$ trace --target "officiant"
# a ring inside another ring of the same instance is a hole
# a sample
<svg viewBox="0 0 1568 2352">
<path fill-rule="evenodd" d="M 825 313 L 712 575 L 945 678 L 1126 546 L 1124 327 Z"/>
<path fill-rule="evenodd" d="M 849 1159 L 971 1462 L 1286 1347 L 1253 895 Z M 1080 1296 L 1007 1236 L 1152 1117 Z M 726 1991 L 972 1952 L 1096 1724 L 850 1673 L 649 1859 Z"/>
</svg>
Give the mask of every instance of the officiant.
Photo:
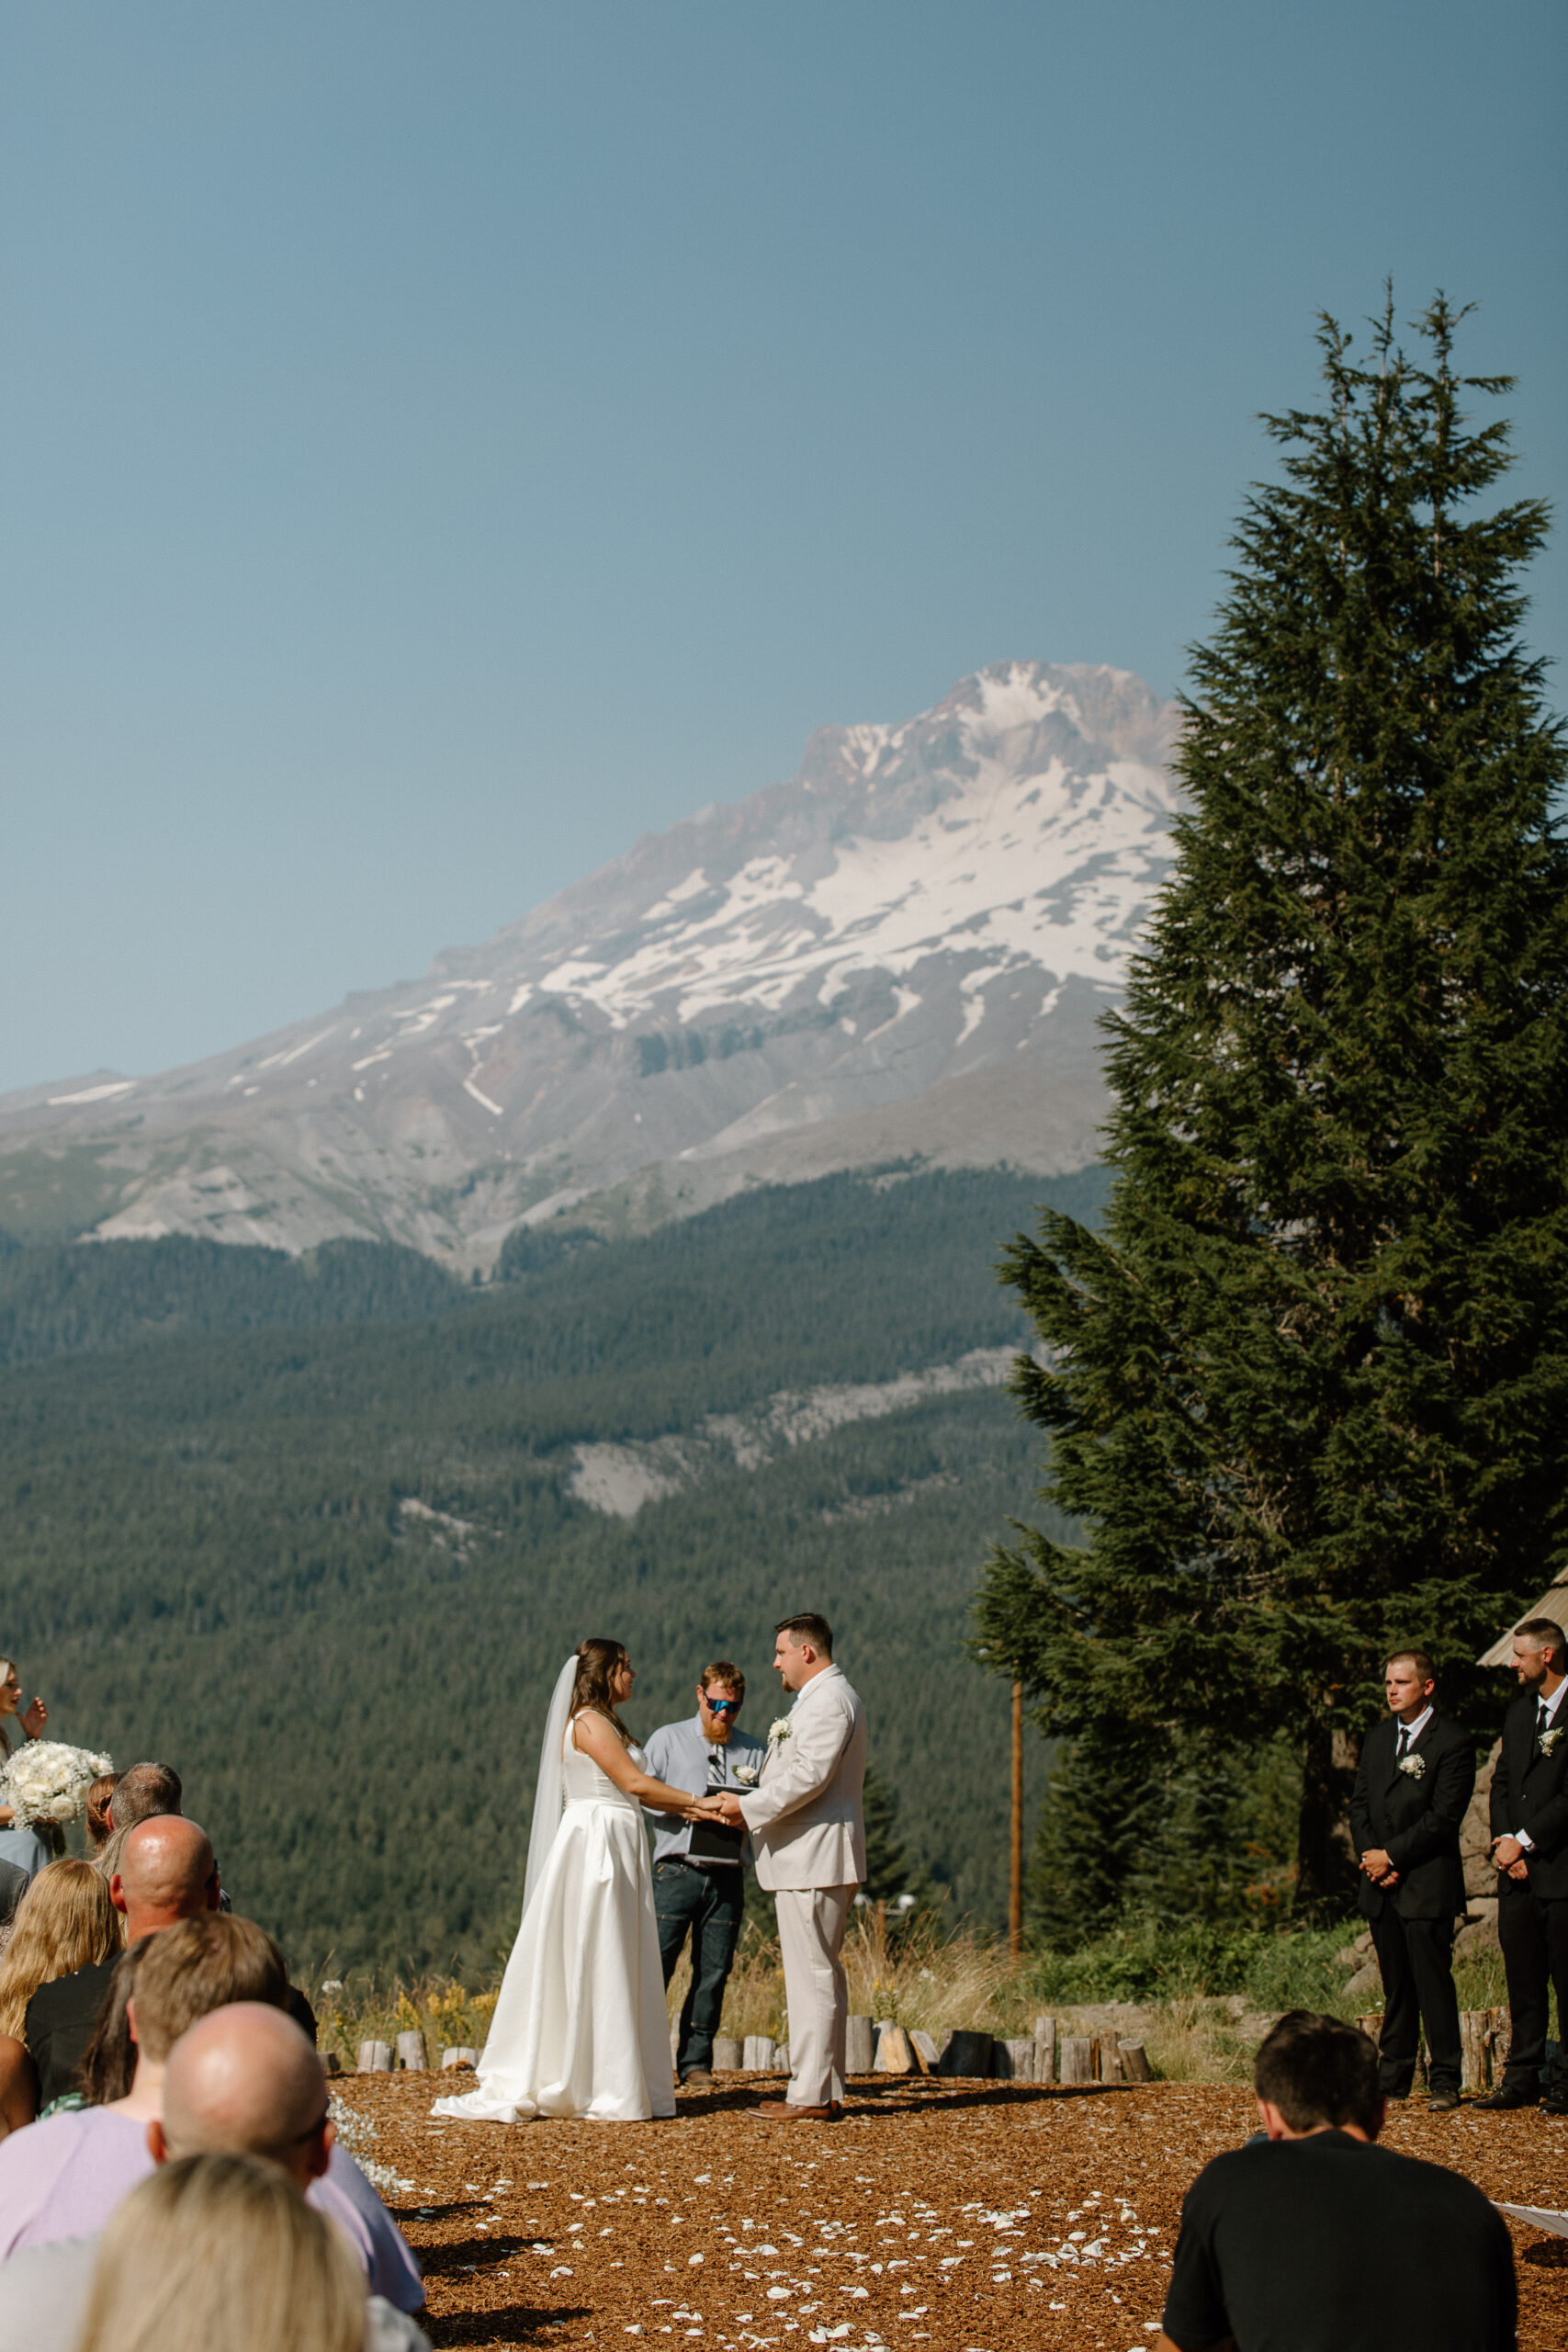
<svg viewBox="0 0 1568 2352">
<path fill-rule="evenodd" d="M 690 1934 L 693 1980 L 681 2012 L 676 2056 L 676 2074 L 683 2088 L 711 2088 L 713 2049 L 743 1916 L 745 1871 L 752 1858 L 744 1830 L 664 1815 L 655 1816 L 653 1886 L 663 1978 L 668 1987 Z M 739 1668 L 726 1659 L 706 1666 L 697 1682 L 695 1715 L 657 1729 L 646 1743 L 649 1771 L 696 1798 L 720 1791 L 740 1792 L 755 1787 L 766 1745 L 737 1726 L 747 1687 Z"/>
</svg>

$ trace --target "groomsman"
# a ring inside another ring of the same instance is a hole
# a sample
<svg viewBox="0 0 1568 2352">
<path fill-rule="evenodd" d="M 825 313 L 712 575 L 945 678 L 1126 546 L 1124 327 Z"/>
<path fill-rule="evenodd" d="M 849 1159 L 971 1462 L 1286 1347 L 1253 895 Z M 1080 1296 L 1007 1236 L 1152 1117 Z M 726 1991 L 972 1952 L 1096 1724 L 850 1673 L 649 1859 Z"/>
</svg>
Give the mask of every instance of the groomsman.
<svg viewBox="0 0 1568 2352">
<path fill-rule="evenodd" d="M 1465 1904 L 1459 1830 L 1474 1789 L 1475 1765 L 1471 1740 L 1435 1709 L 1433 1662 L 1422 1650 L 1394 1653 L 1384 1664 L 1385 1693 L 1390 1713 L 1365 1738 L 1350 1807 L 1350 1826 L 1360 1866 L 1359 1905 L 1369 1921 L 1384 1987 L 1385 2009 L 1379 2046 L 1380 2086 L 1386 2098 L 1404 2098 L 1410 2093 L 1423 2020 L 1428 2043 L 1431 2109 L 1449 2111 L 1459 2107 L 1461 2064 L 1460 2015 L 1452 1973 L 1453 1921 Z"/>
<path fill-rule="evenodd" d="M 1514 1636 L 1512 1663 L 1522 1693 L 1507 1712 L 1489 1801 L 1493 1852 L 1499 1870 L 1498 1928 L 1506 1974 L 1511 2026 L 1509 2053 L 1503 2084 L 1479 2106 L 1503 2109 L 1537 2104 L 1545 2053 L 1551 1991 L 1556 1991 L 1560 2038 L 1568 2032 L 1568 1643 L 1556 1622 L 1540 1617 L 1520 1624 Z M 1560 2049 L 1542 2106 L 1549 2115 L 1568 2116 L 1568 2068 Z"/>
<path fill-rule="evenodd" d="M 788 2013 L 791 2076 L 784 2099 L 761 2102 L 748 2113 L 793 2120 L 832 2120 L 841 2112 L 848 2013 L 847 1981 L 840 1957 L 855 1888 L 865 1875 L 863 1796 L 868 1728 L 859 1698 L 832 1658 L 832 1630 L 820 1615 L 802 1613 L 777 1625 L 774 1665 L 795 1703 L 772 1728 L 756 1792 L 722 1799 L 728 1819 L 752 1833 L 759 1884 L 774 1893 Z"/>
</svg>

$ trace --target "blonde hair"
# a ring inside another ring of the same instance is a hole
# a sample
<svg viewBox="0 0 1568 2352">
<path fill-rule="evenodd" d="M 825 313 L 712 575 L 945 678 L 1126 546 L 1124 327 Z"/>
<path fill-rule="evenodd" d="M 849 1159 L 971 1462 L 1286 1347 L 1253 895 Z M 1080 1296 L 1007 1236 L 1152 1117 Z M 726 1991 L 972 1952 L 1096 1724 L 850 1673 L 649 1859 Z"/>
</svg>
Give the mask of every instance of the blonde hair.
<svg viewBox="0 0 1568 2352">
<path fill-rule="evenodd" d="M 107 1883 L 90 1862 L 69 1857 L 46 1865 L 34 1879 L 17 1907 L 9 1941 L 0 1963 L 0 2032 L 22 2039 L 28 2005 L 40 1985 L 115 1955 L 122 1945 L 122 1924 L 111 1903 Z"/>
<path fill-rule="evenodd" d="M 106 2224 L 76 2352 L 208 2352 L 218 2344 L 227 2352 L 363 2352 L 367 2325 L 365 2276 L 346 2244 L 276 2165 L 250 2155 L 206 2154 L 167 2162 L 126 2197 Z"/>
</svg>

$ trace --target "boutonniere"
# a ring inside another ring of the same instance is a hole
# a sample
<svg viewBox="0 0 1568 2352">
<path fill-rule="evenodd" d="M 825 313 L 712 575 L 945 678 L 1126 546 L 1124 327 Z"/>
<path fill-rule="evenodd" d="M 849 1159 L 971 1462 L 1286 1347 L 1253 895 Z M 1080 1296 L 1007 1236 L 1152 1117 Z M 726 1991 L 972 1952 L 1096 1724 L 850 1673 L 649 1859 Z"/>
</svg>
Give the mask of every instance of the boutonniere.
<svg viewBox="0 0 1568 2352">
<path fill-rule="evenodd" d="M 749 1788 L 756 1784 L 759 1775 L 758 1768 L 753 1765 L 736 1765 L 733 1769 L 733 1776 L 736 1781 Z"/>
<path fill-rule="evenodd" d="M 1426 1775 L 1426 1758 L 1418 1753 L 1411 1753 L 1399 1761 L 1398 1768 L 1400 1772 L 1418 1781 Z"/>
<path fill-rule="evenodd" d="M 770 1726 L 767 1736 L 770 1745 L 788 1738 L 791 1735 L 791 1719 L 788 1714 L 776 1719 Z"/>
<path fill-rule="evenodd" d="M 1538 1744 L 1540 1753 L 1546 1757 L 1551 1757 L 1559 1742 L 1563 1738 L 1565 1727 L 1554 1726 L 1542 1733 L 1540 1736 Z"/>
</svg>

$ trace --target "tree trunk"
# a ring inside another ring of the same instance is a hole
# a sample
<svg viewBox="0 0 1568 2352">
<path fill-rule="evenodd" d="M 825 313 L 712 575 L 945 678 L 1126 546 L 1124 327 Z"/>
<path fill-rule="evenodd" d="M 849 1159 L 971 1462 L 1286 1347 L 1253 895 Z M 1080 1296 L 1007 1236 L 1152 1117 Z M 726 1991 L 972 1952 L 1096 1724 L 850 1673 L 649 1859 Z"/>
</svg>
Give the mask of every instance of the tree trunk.
<svg viewBox="0 0 1568 2352">
<path fill-rule="evenodd" d="M 1014 1679 L 1011 1690 L 1011 1717 L 1009 1942 L 1010 1955 L 1015 1964 L 1021 1960 L 1022 1950 L 1022 1836 L 1023 1764 L 1022 1681 Z"/>
<path fill-rule="evenodd" d="M 1298 1917 L 1332 1917 L 1346 1911 L 1356 1884 L 1355 1855 L 1348 1826 L 1348 1808 L 1357 1764 L 1356 1746 L 1347 1735 L 1314 1725 L 1304 1738 L 1294 1908 Z"/>
</svg>

